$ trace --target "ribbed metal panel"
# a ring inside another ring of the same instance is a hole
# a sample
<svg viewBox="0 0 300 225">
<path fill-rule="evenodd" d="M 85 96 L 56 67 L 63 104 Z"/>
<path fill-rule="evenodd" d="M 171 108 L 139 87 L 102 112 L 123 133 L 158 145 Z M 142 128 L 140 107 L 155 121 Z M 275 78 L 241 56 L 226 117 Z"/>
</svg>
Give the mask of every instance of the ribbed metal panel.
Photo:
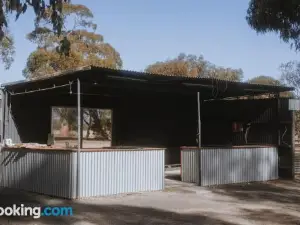
<svg viewBox="0 0 300 225">
<path fill-rule="evenodd" d="M 210 149 L 201 149 L 201 186 L 226 184 L 259 181 L 264 181 L 278 179 L 278 154 L 276 148 L 242 148 L 226 149 L 222 148 Z"/>
<path fill-rule="evenodd" d="M 3 135 L 3 120 L 4 116 L 3 118 L 4 110 L 3 111 L 4 107 L 3 94 L 3 92 L 0 88 L 0 103 L 1 101 L 0 106 L 1 107 L 0 110 L 1 113 L 0 118 L 0 130 L 1 140 L 0 140 L 2 143 Z"/>
<path fill-rule="evenodd" d="M 300 100 L 298 99 L 289 99 L 289 110 L 297 111 L 300 110 Z"/>
<path fill-rule="evenodd" d="M 17 126 L 16 128 L 15 122 L 12 116 L 10 108 L 10 102 L 7 93 L 2 90 L 1 93 L 3 103 L 1 104 L 2 110 L 1 108 L 2 114 L 1 121 L 3 117 L 4 129 L 5 130 L 1 132 L 3 133 L 4 131 L 4 139 L 7 138 L 12 139 L 13 143 L 21 143 L 20 137 L 18 133 Z"/>
<path fill-rule="evenodd" d="M 73 172 L 77 170 L 72 170 L 72 154 L 75 153 L 60 151 L 51 151 L 25 150 L 3 150 L 0 155 L 0 186 L 20 189 L 33 192 L 70 199 L 75 197 L 74 193 L 73 179 L 74 175 Z"/>
<path fill-rule="evenodd" d="M 296 152 L 294 156 L 294 170 L 295 174 L 296 174 L 300 175 L 300 152 Z"/>
<path fill-rule="evenodd" d="M 295 140 L 294 158 L 294 164 L 293 162 L 294 167 L 294 171 L 295 175 L 298 175 L 296 176 L 300 175 L 300 141 L 298 137 L 296 137 Z"/>
<path fill-rule="evenodd" d="M 200 150 L 195 148 L 190 148 L 192 149 L 187 149 L 181 150 L 181 178 L 183 182 L 194 183 L 198 183 L 199 181 L 199 168 L 200 154 Z"/>
<path fill-rule="evenodd" d="M 7 118 L 7 122 L 8 126 L 7 133 L 5 133 L 6 138 L 8 138 L 12 139 L 13 143 L 21 143 L 20 136 L 19 136 L 17 128 L 11 113 L 10 109 L 8 107 L 6 116 Z"/>
<path fill-rule="evenodd" d="M 164 150 L 159 149 L 155 150 L 120 150 L 96 152 L 81 152 L 80 175 L 80 197 L 84 197 L 110 195 L 123 193 L 160 190 L 164 189 L 164 163 L 165 157 Z M 0 155 L 0 186 L 12 188 L 54 196 L 71 199 L 76 197 L 76 164 L 77 152 L 46 150 L 21 150 L 3 150 Z"/>
<path fill-rule="evenodd" d="M 82 152 L 80 162 L 80 197 L 114 195 L 114 194 L 135 192 L 160 190 L 164 189 L 164 177 L 165 151 L 161 149 L 153 150 L 119 150 L 96 152 Z"/>
</svg>

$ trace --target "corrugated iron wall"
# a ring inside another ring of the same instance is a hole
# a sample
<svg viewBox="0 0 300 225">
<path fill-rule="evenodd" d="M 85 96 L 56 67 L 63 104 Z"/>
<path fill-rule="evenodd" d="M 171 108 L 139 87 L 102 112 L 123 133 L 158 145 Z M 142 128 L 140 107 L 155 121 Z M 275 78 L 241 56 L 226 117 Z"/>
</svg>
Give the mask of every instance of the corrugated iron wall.
<svg viewBox="0 0 300 225">
<path fill-rule="evenodd" d="M 2 109 L 1 109 L 3 113 L 2 116 L 3 122 L 3 126 L 2 131 L 3 139 L 7 138 L 11 138 L 14 142 L 15 141 L 13 137 L 15 137 L 17 133 L 16 131 L 12 131 L 12 133 L 10 134 L 8 133 L 12 130 L 11 127 L 13 127 L 10 123 L 10 117 L 8 107 L 9 109 L 8 98 L 6 92 L 5 93 L 2 89 L 1 91 L 2 99 L 2 103 L 1 105 Z M 18 139 L 17 137 L 16 139 Z"/>
<path fill-rule="evenodd" d="M 4 105 L 3 96 L 3 92 L 0 88 L 0 133 L 1 139 L 0 137 L 0 142 L 2 142 L 3 138 L 3 127 L 4 129 L 3 122 L 3 113 Z"/>
<path fill-rule="evenodd" d="M 86 197 L 108 195 L 133 192 L 161 190 L 164 189 L 164 158 L 165 154 L 163 149 L 147 150 L 140 149 L 136 150 L 118 150 L 95 152 L 81 152 L 79 197 Z M 0 186 L 19 189 L 48 195 L 71 199 L 76 198 L 77 191 L 76 178 L 76 167 L 77 153 L 64 150 L 59 151 L 53 150 L 27 150 L 23 149 L 15 150 L 3 150 L 0 154 Z"/>
<path fill-rule="evenodd" d="M 47 141 L 47 136 L 51 129 L 51 112 L 48 99 L 47 98 L 43 99 L 37 97 L 29 98 L 25 98 L 29 96 L 13 96 L 9 95 L 5 92 L 3 92 L 3 117 L 4 121 L 3 137 L 6 138 L 12 139 L 13 143 L 29 143 L 27 142 L 46 143 Z"/>
<path fill-rule="evenodd" d="M 280 141 L 279 140 L 280 144 L 278 147 L 279 165 L 279 176 L 280 178 L 289 179 L 293 179 L 295 174 L 294 173 L 294 153 L 295 149 L 294 140 L 294 129 L 295 129 L 294 125 L 295 121 L 293 113 L 295 112 L 289 110 L 289 103 L 288 99 L 282 99 L 280 100 L 279 111 L 279 121 L 278 119 L 279 127 L 279 132 L 276 134 L 279 135 Z"/>
<path fill-rule="evenodd" d="M 278 155 L 276 147 L 268 148 L 260 147 L 262 148 L 246 148 L 224 149 L 205 149 L 201 150 L 201 185 L 204 186 L 226 184 L 259 181 L 265 181 L 278 179 Z"/>
<path fill-rule="evenodd" d="M 76 197 L 75 186 L 75 173 L 73 161 L 73 153 L 69 151 L 56 151 L 52 150 L 50 151 L 28 150 L 4 150 L 0 154 L 0 186 L 19 189 L 48 195 L 71 199 Z"/>
<path fill-rule="evenodd" d="M 185 149 L 181 151 L 182 157 L 182 181 L 187 182 L 198 183 L 199 176 L 198 172 L 200 167 L 200 182 L 201 186 L 217 185 L 224 184 L 238 183 L 258 181 L 264 181 L 278 179 L 278 155 L 277 148 L 273 147 L 256 147 L 249 148 L 203 148 L 200 150 L 196 148 L 190 149 Z"/>
<path fill-rule="evenodd" d="M 135 192 L 160 190 L 164 189 L 164 158 L 165 154 L 163 149 L 157 149 L 145 150 L 141 149 L 139 150 L 117 150 L 101 152 L 81 152 L 81 159 L 80 168 L 81 173 L 80 186 L 80 197 L 113 195 L 114 194 Z"/>
<path fill-rule="evenodd" d="M 181 150 L 181 179 L 183 182 L 192 183 L 199 183 L 199 177 L 200 173 L 199 168 L 200 170 L 199 164 L 200 156 L 200 152 L 198 148 L 191 148 L 189 149 Z"/>
<path fill-rule="evenodd" d="M 9 98 L 7 94 L 2 89 L 1 91 L 2 100 L 1 105 L 1 109 L 2 113 L 1 120 L 3 120 L 3 125 L 1 122 L 1 128 L 2 126 L 1 133 L 3 139 L 8 138 L 12 139 L 13 143 L 20 143 L 20 137 L 14 120 L 11 113 L 11 107 Z"/>
<path fill-rule="evenodd" d="M 296 178 L 300 179 L 300 139 L 297 137 L 295 140 L 295 146 L 294 161 L 294 171 Z"/>
</svg>

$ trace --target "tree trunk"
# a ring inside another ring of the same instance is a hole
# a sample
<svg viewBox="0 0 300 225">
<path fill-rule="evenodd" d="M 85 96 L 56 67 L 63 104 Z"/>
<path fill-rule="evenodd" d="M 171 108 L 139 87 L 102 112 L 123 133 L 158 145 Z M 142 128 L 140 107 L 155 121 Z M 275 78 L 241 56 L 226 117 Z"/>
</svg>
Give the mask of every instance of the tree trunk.
<svg viewBox="0 0 300 225">
<path fill-rule="evenodd" d="M 86 139 L 88 139 L 90 134 L 92 119 L 90 115 L 89 116 L 89 121 L 87 125 L 88 125 L 88 127 L 86 135 Z"/>
</svg>

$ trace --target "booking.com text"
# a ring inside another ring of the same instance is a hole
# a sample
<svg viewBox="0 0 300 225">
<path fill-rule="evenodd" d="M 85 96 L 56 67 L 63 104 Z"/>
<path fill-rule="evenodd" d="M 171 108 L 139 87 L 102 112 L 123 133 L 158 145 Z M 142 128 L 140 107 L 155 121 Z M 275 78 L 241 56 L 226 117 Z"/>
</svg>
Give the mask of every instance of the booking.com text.
<svg viewBox="0 0 300 225">
<path fill-rule="evenodd" d="M 17 205 L 15 205 L 15 204 L 10 207 L 0 207 L 0 216 L 23 216 L 32 217 L 35 219 L 37 219 L 41 217 L 47 217 L 54 216 L 52 217 L 67 216 L 72 216 L 73 214 L 73 209 L 72 207 L 64 206 L 54 206 L 34 207 L 30 207 L 23 205 L 25 204 Z"/>
</svg>

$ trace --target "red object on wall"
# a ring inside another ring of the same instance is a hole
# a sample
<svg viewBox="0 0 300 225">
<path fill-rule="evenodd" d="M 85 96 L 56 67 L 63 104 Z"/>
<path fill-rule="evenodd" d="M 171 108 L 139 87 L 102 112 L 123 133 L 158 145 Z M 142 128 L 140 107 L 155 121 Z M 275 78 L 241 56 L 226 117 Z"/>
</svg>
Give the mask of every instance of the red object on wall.
<svg viewBox="0 0 300 225">
<path fill-rule="evenodd" d="M 242 124 L 237 122 L 233 122 L 232 127 L 232 131 L 235 132 L 241 132 L 243 129 Z"/>
</svg>

